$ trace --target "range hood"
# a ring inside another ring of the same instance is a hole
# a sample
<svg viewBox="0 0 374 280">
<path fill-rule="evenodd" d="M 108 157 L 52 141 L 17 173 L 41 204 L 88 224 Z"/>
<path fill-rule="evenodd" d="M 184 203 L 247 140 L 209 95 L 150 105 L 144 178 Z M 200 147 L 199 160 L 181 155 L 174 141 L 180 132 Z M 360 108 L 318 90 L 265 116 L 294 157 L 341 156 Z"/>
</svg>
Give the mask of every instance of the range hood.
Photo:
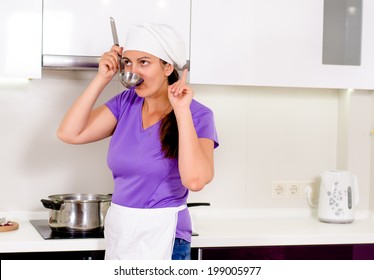
<svg viewBox="0 0 374 280">
<path fill-rule="evenodd" d="M 49 69 L 66 70 L 94 70 L 98 68 L 100 57 L 98 56 L 87 56 L 65 55 L 52 55 L 44 54 L 42 57 L 42 64 L 43 68 Z M 185 69 L 190 69 L 190 62 L 191 61 L 187 60 L 186 64 L 183 68 L 175 67 L 177 71 L 182 71 Z"/>
<path fill-rule="evenodd" d="M 70 70 L 93 70 L 98 68 L 99 61 L 100 57 L 98 56 L 86 56 L 64 55 L 52 55 L 44 54 L 42 57 L 42 64 L 43 68 L 49 69 Z"/>
</svg>

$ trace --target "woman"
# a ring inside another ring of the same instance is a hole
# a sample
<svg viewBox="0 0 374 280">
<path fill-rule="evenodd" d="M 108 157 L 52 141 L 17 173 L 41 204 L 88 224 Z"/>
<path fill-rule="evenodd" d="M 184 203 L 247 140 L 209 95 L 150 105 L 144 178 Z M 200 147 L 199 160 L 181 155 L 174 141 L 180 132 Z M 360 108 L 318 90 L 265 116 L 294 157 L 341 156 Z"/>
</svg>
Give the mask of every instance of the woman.
<svg viewBox="0 0 374 280">
<path fill-rule="evenodd" d="M 129 29 L 124 49 L 115 45 L 101 57 L 97 74 L 84 92 L 73 104 L 62 121 L 58 131 L 58 137 L 66 143 L 79 144 L 96 141 L 112 136 L 108 154 L 108 164 L 114 176 L 114 188 L 111 206 L 107 214 L 105 224 L 106 259 L 190 259 L 191 223 L 186 203 L 189 191 L 200 191 L 214 177 L 213 151 L 218 145 L 212 110 L 192 99 L 194 92 L 186 83 L 187 70 L 184 71 L 180 81 L 174 66 L 183 67 L 186 62 L 185 47 L 179 35 L 170 26 L 153 24 L 138 24 Z M 136 73 L 143 78 L 144 82 L 119 94 L 105 104 L 93 109 L 98 97 L 117 72 L 119 55 L 125 59 L 125 71 Z"/>
</svg>

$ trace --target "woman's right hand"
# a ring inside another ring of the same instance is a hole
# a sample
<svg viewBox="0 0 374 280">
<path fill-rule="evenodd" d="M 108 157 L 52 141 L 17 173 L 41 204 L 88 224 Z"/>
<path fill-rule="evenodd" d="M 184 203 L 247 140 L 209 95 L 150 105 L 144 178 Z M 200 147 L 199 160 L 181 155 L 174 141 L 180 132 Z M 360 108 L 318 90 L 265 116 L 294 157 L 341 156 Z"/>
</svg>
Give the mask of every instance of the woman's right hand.
<svg viewBox="0 0 374 280">
<path fill-rule="evenodd" d="M 122 56 L 123 48 L 116 45 L 114 45 L 109 52 L 105 52 L 101 57 L 99 62 L 99 66 L 98 75 L 100 75 L 103 79 L 108 80 L 110 81 L 114 76 L 117 72 L 119 67 L 119 58 Z"/>
</svg>

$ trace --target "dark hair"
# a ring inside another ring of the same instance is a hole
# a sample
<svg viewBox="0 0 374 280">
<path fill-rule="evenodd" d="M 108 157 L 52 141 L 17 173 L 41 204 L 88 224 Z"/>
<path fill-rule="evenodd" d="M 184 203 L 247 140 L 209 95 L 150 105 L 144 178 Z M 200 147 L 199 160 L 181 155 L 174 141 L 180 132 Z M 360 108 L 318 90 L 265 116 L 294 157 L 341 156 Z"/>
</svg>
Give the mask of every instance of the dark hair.
<svg viewBox="0 0 374 280">
<path fill-rule="evenodd" d="M 174 159 L 178 157 L 178 145 L 179 139 L 178 128 L 176 118 L 173 110 L 163 118 L 161 122 L 160 129 L 160 139 L 162 147 L 161 149 L 164 154 L 164 157 L 167 158 Z M 168 84 L 171 85 L 179 80 L 179 76 L 178 72 L 174 68 L 174 70 L 168 78 Z"/>
</svg>

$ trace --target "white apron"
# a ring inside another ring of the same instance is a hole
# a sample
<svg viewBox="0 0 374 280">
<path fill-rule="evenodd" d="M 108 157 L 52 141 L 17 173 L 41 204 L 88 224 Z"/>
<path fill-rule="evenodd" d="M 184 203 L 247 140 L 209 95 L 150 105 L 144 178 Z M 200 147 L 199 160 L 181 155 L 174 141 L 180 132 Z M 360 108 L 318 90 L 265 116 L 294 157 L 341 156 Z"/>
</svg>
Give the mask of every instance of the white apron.
<svg viewBox="0 0 374 280">
<path fill-rule="evenodd" d="M 125 207 L 112 203 L 106 215 L 105 222 L 104 233 L 106 246 L 105 259 L 108 260 L 171 260 L 178 218 L 178 212 L 186 208 L 186 205 L 176 207 L 147 209 L 133 208 Z"/>
</svg>

